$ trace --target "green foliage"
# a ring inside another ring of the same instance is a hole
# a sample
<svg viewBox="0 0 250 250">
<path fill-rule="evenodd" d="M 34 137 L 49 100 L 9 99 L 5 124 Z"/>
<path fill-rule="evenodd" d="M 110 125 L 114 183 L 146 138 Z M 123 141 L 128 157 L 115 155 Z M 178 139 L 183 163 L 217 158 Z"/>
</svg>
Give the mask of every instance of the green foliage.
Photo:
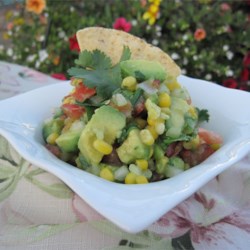
<svg viewBox="0 0 250 250">
<path fill-rule="evenodd" d="M 249 1 L 219 0 L 213 0 L 179 1 L 175 0 L 161 1 L 159 8 L 159 15 L 153 25 L 148 25 L 148 20 L 144 20 L 143 16 L 152 2 L 135 0 L 111 0 L 89 1 L 85 0 L 65 1 L 59 1 L 47 0 L 47 7 L 40 15 L 27 11 L 24 4 L 18 4 L 17 10 L 6 13 L 7 30 L 3 35 L 8 43 L 8 48 L 0 50 L 0 60 L 5 60 L 28 66 L 49 74 L 54 73 L 62 73 L 67 74 L 67 70 L 71 67 L 78 55 L 78 51 L 70 49 L 69 40 L 79 29 L 90 26 L 99 26 L 112 28 L 117 18 L 123 17 L 133 25 L 129 32 L 161 48 L 171 56 L 182 69 L 182 73 L 192 77 L 208 80 L 221 84 L 225 79 L 232 78 L 238 83 L 238 88 L 249 90 L 249 79 L 242 78 L 243 59 L 250 50 L 250 40 Z M 197 29 L 205 30 L 205 37 L 199 40 L 194 35 Z M 247 65 L 248 74 L 250 69 Z"/>
</svg>

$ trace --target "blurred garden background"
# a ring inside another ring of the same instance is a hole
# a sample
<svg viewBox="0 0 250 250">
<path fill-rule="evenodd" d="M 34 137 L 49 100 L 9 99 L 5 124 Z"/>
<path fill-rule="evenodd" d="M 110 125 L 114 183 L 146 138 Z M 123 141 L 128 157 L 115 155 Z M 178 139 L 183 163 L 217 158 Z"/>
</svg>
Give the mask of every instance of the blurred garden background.
<svg viewBox="0 0 250 250">
<path fill-rule="evenodd" d="M 192 77 L 208 80 L 230 88 L 235 88 L 250 92 L 250 0 L 110 0 L 73 0 L 69 1 L 49 0 L 0 0 L 0 60 L 27 66 L 61 79 L 68 79 L 67 71 L 73 64 L 79 53 L 79 48 L 75 36 L 77 30 L 90 26 L 99 26 L 120 29 L 140 37 L 162 49 L 169 54 L 182 69 L 182 74 Z"/>
</svg>

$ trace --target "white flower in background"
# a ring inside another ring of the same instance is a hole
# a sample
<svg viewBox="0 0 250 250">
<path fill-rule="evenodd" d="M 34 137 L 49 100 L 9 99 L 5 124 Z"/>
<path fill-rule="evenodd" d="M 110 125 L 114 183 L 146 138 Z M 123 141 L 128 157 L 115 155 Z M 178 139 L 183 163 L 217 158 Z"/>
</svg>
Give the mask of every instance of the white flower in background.
<svg viewBox="0 0 250 250">
<path fill-rule="evenodd" d="M 194 61 L 197 61 L 198 57 L 197 55 L 194 55 L 193 58 Z"/>
<path fill-rule="evenodd" d="M 41 64 L 39 60 L 37 60 L 35 64 L 35 68 L 39 68 L 40 64 Z"/>
<path fill-rule="evenodd" d="M 234 55 L 231 51 L 228 51 L 227 50 L 226 55 L 229 61 L 230 60 L 232 59 Z"/>
<path fill-rule="evenodd" d="M 32 54 L 34 55 L 29 55 L 26 59 L 27 62 L 33 62 L 35 60 L 36 56 L 37 55 Z"/>
<path fill-rule="evenodd" d="M 139 22 L 135 19 L 134 18 L 131 22 L 132 26 L 136 26 L 138 23 Z"/>
<path fill-rule="evenodd" d="M 185 58 L 183 60 L 183 65 L 187 65 L 188 64 L 188 60 L 189 59 Z"/>
<path fill-rule="evenodd" d="M 20 12 L 16 11 L 11 12 L 13 13 L 13 16 L 18 16 L 20 14 L 18 13 Z"/>
<path fill-rule="evenodd" d="M 186 69 L 183 68 L 181 71 L 181 72 L 184 76 L 187 72 Z"/>
<path fill-rule="evenodd" d="M 176 60 L 180 58 L 179 54 L 175 53 L 172 53 L 171 58 L 174 60 Z"/>
<path fill-rule="evenodd" d="M 159 37 L 163 36 L 162 35 L 162 32 L 158 31 L 157 33 L 156 31 L 156 35 Z"/>
<path fill-rule="evenodd" d="M 12 30 L 8 30 L 7 34 L 10 36 L 14 35 L 13 34 Z"/>
<path fill-rule="evenodd" d="M 45 36 L 43 35 L 41 35 L 37 37 L 37 41 L 42 42 L 45 40 Z"/>
<path fill-rule="evenodd" d="M 1 53 L 4 49 L 4 47 L 1 43 L 0 45 L 0 51 Z"/>
<path fill-rule="evenodd" d="M 153 45 L 158 45 L 159 43 L 159 41 L 157 39 L 153 39 L 152 42 Z"/>
<path fill-rule="evenodd" d="M 162 29 L 162 27 L 158 25 L 155 26 L 156 31 L 161 31 Z"/>
<path fill-rule="evenodd" d="M 205 77 L 206 80 L 211 80 L 212 79 L 212 75 L 210 74 L 206 74 Z"/>
<path fill-rule="evenodd" d="M 186 34 L 184 34 L 182 38 L 185 42 L 188 38 L 188 35 Z"/>
<path fill-rule="evenodd" d="M 75 10 L 76 9 L 72 6 L 70 6 L 70 12 L 74 12 Z"/>
<path fill-rule="evenodd" d="M 223 47 L 223 51 L 228 51 L 229 50 L 229 46 L 228 45 L 224 45 Z"/>
<path fill-rule="evenodd" d="M 189 52 L 189 48 L 187 47 L 185 47 L 184 50 L 185 53 L 188 53 Z"/>
<path fill-rule="evenodd" d="M 27 46 L 24 50 L 25 52 L 29 52 L 29 48 Z"/>
<path fill-rule="evenodd" d="M 146 28 L 147 31 L 151 30 L 151 26 L 149 25 L 147 25 Z"/>
<path fill-rule="evenodd" d="M 61 30 L 60 32 L 59 30 L 58 37 L 62 39 L 66 37 L 66 35 L 65 31 Z"/>
<path fill-rule="evenodd" d="M 9 56 L 13 56 L 13 49 L 12 48 L 8 48 L 7 51 L 7 55 Z"/>
<path fill-rule="evenodd" d="M 46 61 L 46 59 L 48 56 L 48 54 L 46 50 L 44 48 L 42 51 L 41 49 L 38 53 L 40 63 L 41 61 L 42 63 L 45 59 Z"/>
<path fill-rule="evenodd" d="M 234 75 L 234 72 L 230 69 L 228 69 L 225 74 L 226 74 L 227 77 L 230 77 Z"/>
</svg>

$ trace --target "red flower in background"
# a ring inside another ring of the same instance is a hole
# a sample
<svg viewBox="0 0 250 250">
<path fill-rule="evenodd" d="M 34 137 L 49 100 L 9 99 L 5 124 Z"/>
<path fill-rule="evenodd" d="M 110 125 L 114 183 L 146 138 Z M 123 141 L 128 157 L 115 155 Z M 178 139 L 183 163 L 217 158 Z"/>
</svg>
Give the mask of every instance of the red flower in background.
<svg viewBox="0 0 250 250">
<path fill-rule="evenodd" d="M 200 28 L 199 28 L 195 31 L 194 35 L 194 39 L 197 41 L 200 41 L 206 38 L 206 31 L 204 29 Z"/>
<path fill-rule="evenodd" d="M 250 50 L 245 56 L 243 60 L 243 66 L 247 68 L 248 67 L 250 66 Z"/>
<path fill-rule="evenodd" d="M 122 30 L 126 32 L 129 32 L 130 31 L 132 26 L 130 22 L 126 22 L 128 21 L 123 17 L 120 17 L 119 19 L 118 17 L 113 25 L 113 28 L 118 30 Z"/>
<path fill-rule="evenodd" d="M 51 77 L 61 80 L 67 80 L 66 76 L 62 73 L 53 73 L 52 72 Z"/>
<path fill-rule="evenodd" d="M 244 68 L 241 73 L 240 79 L 242 80 L 240 81 L 248 81 L 249 79 L 249 70 L 246 68 Z"/>
<path fill-rule="evenodd" d="M 238 85 L 237 81 L 233 78 L 229 78 L 229 79 L 224 80 L 222 84 L 223 84 L 223 86 L 230 88 L 235 89 L 239 86 Z"/>
<path fill-rule="evenodd" d="M 71 51 L 75 51 L 79 52 L 80 50 L 80 49 L 76 36 L 76 34 L 70 37 L 69 38 L 69 43 L 70 49 Z"/>
</svg>

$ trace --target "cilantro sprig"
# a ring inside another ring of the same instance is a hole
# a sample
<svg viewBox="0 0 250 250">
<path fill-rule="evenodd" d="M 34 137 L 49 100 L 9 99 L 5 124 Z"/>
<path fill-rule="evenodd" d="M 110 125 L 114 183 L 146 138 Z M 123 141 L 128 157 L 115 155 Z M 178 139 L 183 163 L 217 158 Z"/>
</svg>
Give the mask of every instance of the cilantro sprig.
<svg viewBox="0 0 250 250">
<path fill-rule="evenodd" d="M 208 110 L 206 109 L 200 109 L 196 107 L 196 109 L 198 113 L 198 121 L 199 123 L 204 122 L 208 122 L 210 117 L 209 114 Z"/>
<path fill-rule="evenodd" d="M 77 67 L 73 67 L 68 70 L 69 75 L 74 76 L 72 77 L 83 79 L 86 86 L 90 88 L 96 88 L 96 92 L 98 96 L 102 97 L 103 99 L 107 99 L 111 97 L 112 93 L 120 87 L 122 80 L 121 71 L 119 63 L 112 65 L 111 58 L 101 51 L 96 49 L 91 52 L 86 50 L 82 51 L 79 55 L 79 58 L 74 61 Z M 122 55 L 120 61 L 126 60 L 130 59 L 131 53 L 129 47 L 124 47 Z"/>
</svg>

